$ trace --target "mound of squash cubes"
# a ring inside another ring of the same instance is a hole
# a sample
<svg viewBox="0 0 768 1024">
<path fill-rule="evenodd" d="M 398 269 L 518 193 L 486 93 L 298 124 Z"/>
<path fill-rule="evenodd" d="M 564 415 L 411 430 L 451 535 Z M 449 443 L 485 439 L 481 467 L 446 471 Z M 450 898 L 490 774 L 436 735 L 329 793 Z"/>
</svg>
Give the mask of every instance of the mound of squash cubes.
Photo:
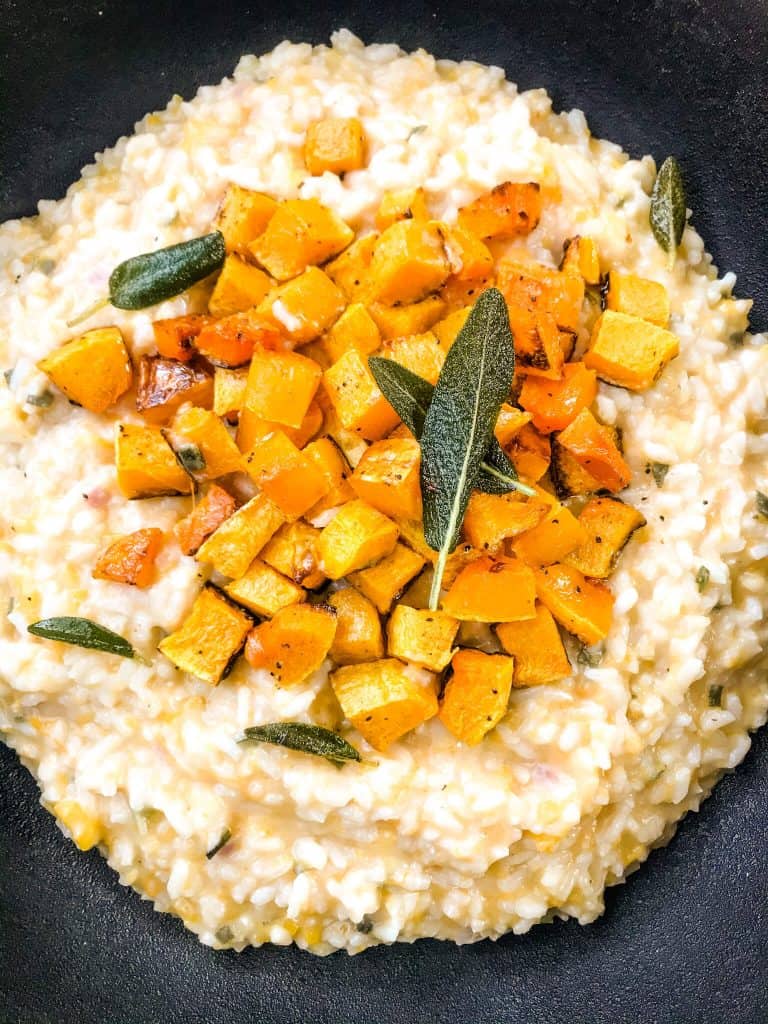
<svg viewBox="0 0 768 1024">
<path fill-rule="evenodd" d="M 330 683 L 346 719 L 379 751 L 436 715 L 458 741 L 477 744 L 506 714 L 511 688 L 552 684 L 571 675 L 562 630 L 589 646 L 603 641 L 611 628 L 613 597 L 605 582 L 643 516 L 616 496 L 631 480 L 617 433 L 594 415 L 598 379 L 636 391 L 650 387 L 679 347 L 668 329 L 669 304 L 664 287 L 629 274 L 609 274 L 602 311 L 585 348 L 585 291 L 602 283 L 597 248 L 588 237 L 568 240 L 559 269 L 513 256 L 494 257 L 498 241 L 523 238 L 537 227 L 543 194 L 537 183 L 504 183 L 466 206 L 453 224 L 432 219 L 423 189 L 384 194 L 373 230 L 358 234 L 316 199 L 277 199 L 232 185 L 217 216 L 228 254 L 208 301 L 208 311 L 154 323 L 156 351 L 132 366 L 117 327 L 88 332 L 55 351 L 41 366 L 70 399 L 100 414 L 136 386 L 135 412 L 116 426 L 116 480 L 125 499 L 195 495 L 194 506 L 178 519 L 174 540 L 208 578 L 184 620 L 159 648 L 179 669 L 215 686 L 242 653 L 253 668 L 270 672 L 278 686 L 299 686 L 331 658 Z M 397 361 L 432 384 L 478 293 L 493 284 L 506 297 L 519 367 L 512 392 L 499 417 L 495 435 L 534 495 L 473 493 L 459 544 L 448 560 L 440 609 L 425 606 L 435 553 L 425 542 L 421 523 L 420 446 L 379 390 L 367 362 L 372 353 Z M 311 126 L 304 153 L 309 174 L 350 174 L 365 164 L 366 141 L 359 121 L 330 119 Z M 123 538 L 94 574 L 127 585 L 149 585 L 162 539 Z M 462 645 L 477 623 L 494 639 L 495 651 Z"/>
</svg>

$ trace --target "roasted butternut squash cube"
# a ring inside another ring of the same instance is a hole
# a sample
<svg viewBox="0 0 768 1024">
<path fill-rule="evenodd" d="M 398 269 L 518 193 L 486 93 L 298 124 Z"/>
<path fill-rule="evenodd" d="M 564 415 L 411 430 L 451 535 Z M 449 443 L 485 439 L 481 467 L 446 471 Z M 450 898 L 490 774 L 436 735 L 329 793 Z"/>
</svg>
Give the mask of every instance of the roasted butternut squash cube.
<svg viewBox="0 0 768 1024">
<path fill-rule="evenodd" d="M 456 310 L 433 325 L 432 330 L 443 352 L 447 353 L 464 325 L 473 306 L 469 305 Z"/>
<path fill-rule="evenodd" d="M 580 274 L 586 283 L 593 286 L 600 284 L 601 278 L 599 257 L 596 244 L 592 238 L 584 236 L 575 236 L 564 243 L 564 255 L 560 270 Z"/>
<path fill-rule="evenodd" d="M 572 496 L 593 494 L 603 489 L 604 485 L 591 474 L 586 471 L 566 449 L 561 446 L 555 435 L 552 439 L 550 472 L 556 495 L 561 500 Z"/>
<path fill-rule="evenodd" d="M 442 224 L 440 228 L 444 243 L 446 254 L 450 265 L 452 277 L 458 282 L 471 282 L 484 281 L 490 278 L 493 272 L 494 260 L 490 250 L 479 237 L 458 224 L 454 225 Z"/>
<path fill-rule="evenodd" d="M 336 617 L 332 609 L 323 606 L 300 604 L 294 604 L 278 610 L 272 619 L 255 627 L 248 636 L 245 649 L 245 656 L 251 667 L 268 671 L 281 686 L 292 686 L 302 683 L 321 667 L 330 650 L 336 629 Z"/>
<path fill-rule="evenodd" d="M 336 362 L 348 349 L 355 349 L 364 355 L 369 355 L 378 349 L 381 339 L 378 327 L 362 303 L 354 303 L 349 305 L 323 339 L 323 346 L 331 362 Z"/>
<path fill-rule="evenodd" d="M 634 274 L 611 271 L 608 277 L 608 284 L 605 295 L 605 309 L 641 318 L 663 328 L 668 326 L 670 311 L 670 302 L 667 289 L 658 282 L 640 277 Z"/>
<path fill-rule="evenodd" d="M 440 287 L 450 275 L 450 269 L 437 223 L 412 220 L 403 220 L 393 224 L 381 234 L 374 248 L 368 276 L 371 298 L 387 304 L 416 302 Z"/>
<path fill-rule="evenodd" d="M 439 717 L 444 726 L 460 741 L 469 745 L 476 745 L 500 722 L 507 712 L 514 667 L 514 659 L 505 655 L 488 654 L 475 650 L 461 650 L 454 653 L 451 664 L 453 672 L 445 688 L 440 703 Z"/>
<path fill-rule="evenodd" d="M 124 497 L 132 499 L 191 493 L 195 483 L 179 464 L 174 453 L 158 428 L 148 427 L 125 423 L 118 423 L 116 431 L 115 459 L 118 485 Z"/>
<path fill-rule="evenodd" d="M 517 559 L 485 556 L 471 562 L 461 570 L 442 601 L 443 611 L 462 621 L 487 622 L 502 622 L 526 620 L 534 617 L 536 591 L 533 571 Z"/>
<path fill-rule="evenodd" d="M 352 229 L 331 210 L 316 199 L 294 199 L 280 203 L 263 233 L 249 247 L 250 254 L 278 281 L 285 281 L 302 273 L 309 267 L 322 263 L 339 253 L 348 246 L 355 236 Z"/>
<path fill-rule="evenodd" d="M 341 424 L 345 429 L 352 430 L 369 440 L 378 440 L 390 432 L 399 422 L 399 418 L 378 387 L 365 358 L 355 349 L 346 352 L 323 376 L 324 388 L 335 409 Z"/>
<path fill-rule="evenodd" d="M 374 248 L 379 237 L 376 232 L 356 238 L 339 256 L 325 266 L 325 271 L 350 302 L 363 301 L 367 286 L 366 283 Z"/>
<path fill-rule="evenodd" d="M 201 331 L 212 322 L 212 317 L 199 314 L 188 314 L 154 321 L 152 325 L 155 344 L 158 354 L 166 358 L 188 363 L 197 353 L 194 342 Z"/>
<path fill-rule="evenodd" d="M 303 448 L 322 428 L 324 420 L 323 410 L 317 400 L 313 398 L 299 427 L 295 428 L 276 422 L 263 419 L 245 404 L 240 413 L 236 437 L 237 445 L 241 452 L 248 453 L 258 441 L 262 439 L 266 434 L 276 430 L 282 431 L 297 448 Z"/>
<path fill-rule="evenodd" d="M 207 583 L 200 592 L 187 616 L 178 628 L 159 643 L 159 649 L 177 668 L 215 686 L 229 673 L 242 649 L 253 622 L 251 616 L 242 608 L 230 601 L 217 587 Z"/>
<path fill-rule="evenodd" d="M 388 622 L 387 630 L 389 655 L 436 672 L 442 671 L 449 663 L 453 654 L 453 645 L 459 626 L 458 620 L 443 612 L 416 608 L 398 604 L 393 610 Z"/>
<path fill-rule="evenodd" d="M 310 518 L 353 499 L 355 494 L 347 480 L 349 467 L 339 447 L 328 437 L 323 437 L 306 446 L 303 453 L 312 461 L 322 474 L 328 485 L 328 492 L 306 513 Z"/>
<path fill-rule="evenodd" d="M 571 675 L 571 666 L 553 616 L 543 604 L 537 602 L 535 619 L 524 622 L 499 624 L 496 628 L 497 635 L 506 652 L 514 657 L 513 686 L 520 687 L 551 684 Z"/>
<path fill-rule="evenodd" d="M 156 528 L 145 528 L 116 539 L 99 557 L 92 571 L 92 578 L 122 583 L 140 588 L 146 588 L 154 582 L 156 559 L 163 545 L 163 532 Z"/>
<path fill-rule="evenodd" d="M 386 438 L 369 446 L 349 479 L 350 485 L 359 498 L 363 499 L 387 516 L 417 519 L 421 517 L 420 444 L 414 439 Z"/>
<path fill-rule="evenodd" d="M 531 420 L 531 414 L 506 403 L 501 406 L 494 431 L 496 438 L 505 449 Z"/>
<path fill-rule="evenodd" d="M 173 529 L 183 555 L 194 555 L 209 536 L 222 525 L 224 521 L 234 514 L 236 507 L 235 499 L 219 485 L 212 484 L 202 499 L 195 506 L 191 513 L 179 521 Z"/>
<path fill-rule="evenodd" d="M 348 587 L 330 594 L 328 604 L 336 611 L 336 631 L 330 651 L 331 658 L 339 665 L 352 664 L 380 659 L 384 656 L 383 637 L 379 615 L 371 601 L 353 587 Z"/>
<path fill-rule="evenodd" d="M 584 470 L 600 481 L 601 485 L 611 491 L 618 491 L 629 485 L 631 478 L 631 472 L 620 451 L 609 428 L 597 421 L 588 409 L 583 409 L 568 427 L 558 435 L 558 444 L 568 451 Z"/>
<path fill-rule="evenodd" d="M 322 372 L 317 363 L 296 352 L 256 349 L 251 362 L 243 404 L 257 417 L 273 423 L 297 429 L 301 426 L 320 382 Z"/>
<path fill-rule="evenodd" d="M 589 646 L 605 639 L 611 627 L 613 603 L 613 596 L 606 586 L 589 580 L 574 567 L 561 564 L 556 564 L 535 570 L 537 597 L 564 628 Z"/>
<path fill-rule="evenodd" d="M 184 363 L 158 356 L 143 356 L 139 362 L 136 407 L 145 419 L 153 423 L 167 423 L 184 402 L 208 408 L 213 404 L 213 377 L 204 366 L 197 363 Z"/>
<path fill-rule="evenodd" d="M 607 382 L 634 391 L 643 391 L 652 386 L 670 360 L 679 353 L 679 340 L 671 332 L 638 317 L 607 309 L 597 321 L 593 329 L 589 348 L 584 357 L 584 364 L 597 372 L 598 377 Z"/>
<path fill-rule="evenodd" d="M 250 309 L 244 312 L 234 313 L 219 319 L 213 319 L 200 331 L 195 340 L 197 351 L 216 367 L 234 368 L 244 366 L 249 363 L 254 351 L 257 347 L 282 348 L 285 344 L 283 333 L 276 323 L 256 310 Z"/>
<path fill-rule="evenodd" d="M 414 520 L 398 518 L 397 523 L 401 536 L 401 540 L 409 547 L 434 565 L 438 557 L 438 553 L 427 544 L 424 536 L 422 519 Z M 448 589 L 465 566 L 481 557 L 484 552 L 479 550 L 468 543 L 462 543 L 448 556 L 443 575 L 443 587 Z"/>
<path fill-rule="evenodd" d="M 552 380 L 560 380 L 566 356 L 562 342 L 564 336 L 570 339 L 571 335 L 559 330 L 553 315 L 545 309 L 533 311 L 509 304 L 508 308 L 510 325 L 513 336 L 518 374 L 542 377 Z"/>
<path fill-rule="evenodd" d="M 339 449 L 350 468 L 356 466 L 368 446 L 368 442 L 361 437 L 359 433 L 346 428 L 342 425 L 335 408 L 328 397 L 327 391 L 323 388 L 319 393 L 319 399 L 323 407 L 324 415 L 324 425 L 326 434 Z"/>
<path fill-rule="evenodd" d="M 510 547 L 514 555 L 529 566 L 541 566 L 561 561 L 587 540 L 586 530 L 567 508 L 558 502 L 549 508 L 539 523 L 516 538 Z"/>
<path fill-rule="evenodd" d="M 489 288 L 495 286 L 495 278 L 492 276 L 485 280 L 467 281 L 460 281 L 451 275 L 438 293 L 444 305 L 444 315 L 454 312 L 467 306 L 473 306 L 480 294 Z"/>
<path fill-rule="evenodd" d="M 387 342 L 383 345 L 380 353 L 383 357 L 391 359 L 433 384 L 437 382 L 446 356 L 439 345 L 435 336 L 430 332 L 402 337 Z"/>
<path fill-rule="evenodd" d="M 582 362 L 565 363 L 562 379 L 555 381 L 539 377 L 525 376 L 519 398 L 520 405 L 531 414 L 534 427 L 543 434 L 565 429 L 576 417 L 581 410 L 592 405 L 597 395 L 597 384 L 595 371 L 587 368 Z"/>
<path fill-rule="evenodd" d="M 248 369 L 233 369 L 222 367 L 216 367 L 214 373 L 214 387 L 213 410 L 217 415 L 229 420 L 236 420 L 239 415 L 243 402 L 247 383 Z"/>
<path fill-rule="evenodd" d="M 248 247 L 266 228 L 277 207 L 277 201 L 263 193 L 242 188 L 234 184 L 229 184 L 217 216 L 216 226 L 224 237 L 227 252 L 234 252 L 244 256 L 248 256 Z"/>
<path fill-rule="evenodd" d="M 519 475 L 522 479 L 534 483 L 538 482 L 546 473 L 549 468 L 551 456 L 551 444 L 548 437 L 541 434 L 529 423 L 522 426 L 514 435 L 509 443 L 505 446 L 505 450 Z"/>
<path fill-rule="evenodd" d="M 273 616 L 282 608 L 305 601 L 306 591 L 256 557 L 244 574 L 227 585 L 225 591 L 234 600 L 256 614 L 262 616 Z"/>
<path fill-rule="evenodd" d="M 213 411 L 195 406 L 184 406 L 176 414 L 169 429 L 165 435 L 183 466 L 197 479 L 210 480 L 242 470 L 242 455 L 223 422 Z M 191 445 L 199 453 L 201 465 L 184 460 L 183 449 Z"/>
<path fill-rule="evenodd" d="M 287 520 L 293 520 L 303 515 L 327 493 L 328 485 L 324 475 L 311 459 L 306 456 L 282 431 L 273 430 L 257 440 L 245 460 L 245 469 L 264 493 L 281 511 Z"/>
<path fill-rule="evenodd" d="M 112 406 L 131 386 L 133 378 L 132 365 L 120 331 L 116 326 L 91 330 L 80 336 L 69 340 L 36 364 L 66 396 L 72 402 L 96 413 L 102 413 Z"/>
<path fill-rule="evenodd" d="M 588 577 L 604 579 L 611 575 L 622 551 L 636 530 L 645 525 L 646 520 L 639 511 L 619 500 L 607 497 L 597 497 L 589 500 L 581 510 L 578 521 L 586 533 L 586 537 L 575 551 L 562 560 Z"/>
<path fill-rule="evenodd" d="M 505 238 L 527 235 L 537 226 L 541 215 L 541 195 L 539 183 L 523 183 L 504 182 L 459 210 L 458 225 L 479 238 Z"/>
<path fill-rule="evenodd" d="M 536 262 L 520 262 L 509 259 L 502 259 L 497 266 L 497 285 L 510 307 L 525 310 L 531 313 L 545 311 L 551 314 L 558 327 L 576 330 L 579 325 L 585 292 L 584 281 L 579 277 Z"/>
<path fill-rule="evenodd" d="M 404 590 L 408 584 L 421 570 L 425 563 L 425 558 L 403 544 L 396 544 L 393 550 L 387 555 L 370 567 L 348 575 L 349 582 L 371 600 L 381 614 L 386 614 L 394 601 Z"/>
<path fill-rule="evenodd" d="M 381 337 L 385 341 L 410 335 L 425 333 L 440 319 L 445 309 L 445 302 L 438 295 L 430 295 L 420 301 L 397 305 L 389 305 L 379 302 L 371 302 L 368 307 L 369 314 L 378 327 Z"/>
<path fill-rule="evenodd" d="M 324 118 L 310 124 L 306 132 L 304 147 L 304 159 L 307 169 L 311 175 L 320 175 L 327 171 L 333 174 L 341 175 L 346 172 L 359 169 L 365 166 L 365 136 L 361 121 L 357 118 Z"/>
<path fill-rule="evenodd" d="M 518 536 L 538 525 L 547 513 L 547 506 L 541 501 L 534 498 L 526 499 L 517 492 L 512 492 L 502 495 L 492 495 L 477 491 L 472 494 L 466 511 L 462 529 L 464 537 L 476 549 L 494 554 L 499 551 L 504 541 Z"/>
<path fill-rule="evenodd" d="M 235 579 L 241 577 L 272 536 L 285 521 L 283 514 L 264 494 L 258 494 L 223 522 L 200 547 L 196 555 L 198 561 L 209 563 L 222 575 Z"/>
<path fill-rule="evenodd" d="M 391 190 L 384 193 L 375 217 L 375 223 L 378 230 L 383 231 L 397 221 L 406 220 L 424 221 L 429 220 L 429 212 L 427 206 L 425 189 L 418 187 L 413 189 L 397 190 Z"/>
<path fill-rule="evenodd" d="M 382 559 L 392 552 L 397 542 L 398 526 L 372 506 L 361 500 L 353 500 L 342 506 L 332 520 L 322 531 L 317 543 L 321 567 L 329 578 L 338 579 Z"/>
<path fill-rule="evenodd" d="M 319 567 L 319 558 L 317 550 L 317 542 L 320 533 L 318 529 L 301 520 L 283 525 L 268 542 L 261 552 L 260 557 L 264 562 L 296 583 L 306 588 L 314 589 L 320 586 L 326 578 Z"/>
<path fill-rule="evenodd" d="M 316 267 L 311 267 L 303 273 L 274 290 L 258 307 L 258 312 L 272 321 L 295 345 L 300 346 L 319 337 L 332 326 L 342 313 L 345 303 L 343 294 L 323 271 Z"/>
<path fill-rule="evenodd" d="M 258 305 L 272 289 L 272 281 L 262 270 L 247 263 L 236 254 L 232 253 L 226 257 L 208 304 L 210 313 L 217 317 L 221 317 L 247 310 Z"/>
<path fill-rule="evenodd" d="M 330 675 L 331 683 L 345 716 L 372 747 L 383 752 L 395 741 L 437 714 L 438 706 L 434 681 L 422 685 L 404 665 L 395 659 L 389 658 L 377 661 L 343 667 Z"/>
</svg>

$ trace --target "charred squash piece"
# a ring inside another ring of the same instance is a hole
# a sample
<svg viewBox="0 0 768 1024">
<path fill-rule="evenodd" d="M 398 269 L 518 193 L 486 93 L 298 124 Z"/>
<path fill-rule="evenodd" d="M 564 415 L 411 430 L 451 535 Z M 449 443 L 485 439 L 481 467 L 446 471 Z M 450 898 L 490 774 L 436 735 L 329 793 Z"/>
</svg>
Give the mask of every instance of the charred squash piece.
<svg viewBox="0 0 768 1024">
<path fill-rule="evenodd" d="M 459 573 L 442 602 L 443 611 L 462 621 L 485 622 L 491 623 L 532 619 L 535 613 L 535 580 L 532 570 L 517 559 L 503 558 L 494 559 L 486 556 L 470 563 Z"/>
<path fill-rule="evenodd" d="M 36 364 L 66 396 L 72 402 L 95 413 L 102 413 L 112 406 L 131 386 L 133 379 L 132 365 L 120 331 L 116 326 L 94 329 L 66 342 Z"/>
<path fill-rule="evenodd" d="M 196 338 L 195 344 L 199 352 L 216 367 L 235 368 L 248 364 L 257 346 L 276 349 L 282 344 L 281 332 L 275 325 L 252 311 L 233 314 L 212 322 L 205 327 Z"/>
<path fill-rule="evenodd" d="M 604 489 L 604 485 L 591 474 L 587 472 L 571 454 L 563 447 L 559 443 L 556 436 L 552 438 L 550 474 L 557 497 L 562 500 L 577 495 L 589 495 Z"/>
<path fill-rule="evenodd" d="M 505 655 L 493 655 L 474 650 L 461 650 L 454 653 L 451 664 L 453 671 L 441 698 L 439 716 L 442 723 L 458 740 L 469 745 L 475 745 L 502 720 L 507 711 L 513 676 L 514 659 Z"/>
<path fill-rule="evenodd" d="M 92 578 L 122 583 L 145 589 L 154 582 L 155 562 L 163 543 L 163 534 L 161 530 L 154 528 L 141 529 L 114 541 L 99 557 L 92 571 Z"/>
<path fill-rule="evenodd" d="M 603 585 L 589 580 L 575 568 L 561 564 L 555 564 L 535 571 L 537 596 L 561 625 L 588 646 L 604 640 L 610 629 L 612 619 L 613 597 L 609 589 Z"/>
<path fill-rule="evenodd" d="M 579 273 L 586 283 L 594 286 L 600 284 L 601 279 L 599 257 L 596 244 L 592 238 L 578 235 L 565 241 L 563 258 L 560 269 L 566 272 Z"/>
<path fill-rule="evenodd" d="M 244 655 L 252 668 L 267 670 L 281 686 L 292 686 L 302 683 L 322 666 L 331 648 L 336 630 L 336 617 L 332 609 L 317 605 L 296 604 L 278 610 L 272 619 L 256 626 L 248 636 Z"/>
<path fill-rule="evenodd" d="M 197 597 L 188 615 L 177 630 L 160 642 L 159 650 L 182 671 L 216 686 L 229 672 L 242 649 L 254 621 L 244 609 L 229 601 L 222 592 L 211 584 L 207 584 Z"/>
<path fill-rule="evenodd" d="M 539 183 L 520 183 L 504 182 L 487 193 L 482 195 L 460 210 L 458 220 L 459 226 L 482 239 L 528 235 L 538 224 L 541 214 L 541 198 Z"/>
<path fill-rule="evenodd" d="M 331 675 L 331 683 L 345 716 L 367 741 L 377 750 L 384 751 L 395 741 L 437 714 L 438 704 L 433 682 L 423 685 L 412 677 L 401 662 L 389 658 L 371 662 L 342 667 Z"/>
<path fill-rule="evenodd" d="M 179 407 L 185 402 L 204 407 L 211 407 L 213 398 L 213 378 L 205 368 L 196 363 L 184 363 L 159 356 L 143 356 L 139 362 L 136 408 L 151 423 L 164 423 L 170 420 Z"/>
<path fill-rule="evenodd" d="M 612 573 L 622 551 L 636 530 L 645 525 L 645 519 L 637 510 L 619 500 L 607 497 L 600 497 L 589 500 L 580 513 L 578 521 L 586 533 L 586 538 L 577 549 L 562 560 L 589 577 L 605 579 Z"/>
<path fill-rule="evenodd" d="M 327 602 L 336 612 L 336 630 L 330 653 L 333 660 L 340 665 L 352 664 L 380 659 L 384 657 L 384 648 L 381 624 L 378 612 L 370 600 L 352 586 L 331 593 Z"/>
<path fill-rule="evenodd" d="M 521 478 L 533 483 L 538 482 L 546 473 L 549 468 L 551 456 L 551 446 L 549 437 L 542 435 L 529 423 L 520 428 L 505 449 Z"/>
<path fill-rule="evenodd" d="M 260 556 L 264 562 L 297 584 L 310 589 L 317 589 L 327 579 L 320 569 L 317 546 L 320 530 L 301 520 L 283 525 L 265 546 Z"/>
<path fill-rule="evenodd" d="M 436 672 L 442 671 L 452 659 L 454 642 L 459 626 L 459 621 L 444 612 L 415 608 L 398 603 L 393 610 L 388 622 L 387 630 L 389 655 Z"/>
<path fill-rule="evenodd" d="M 599 423 L 587 409 L 583 409 L 567 428 L 558 435 L 558 442 L 579 464 L 588 473 L 600 481 L 601 485 L 611 491 L 618 491 L 629 485 L 631 478 L 631 472 L 616 444 L 609 428 Z"/>
<path fill-rule="evenodd" d="M 537 602 L 535 619 L 524 622 L 499 624 L 496 628 L 497 635 L 506 652 L 514 657 L 514 667 L 513 686 L 520 687 L 550 684 L 568 677 L 571 673 L 571 666 L 553 616 L 543 604 Z"/>
<path fill-rule="evenodd" d="M 166 358 L 186 362 L 190 361 L 196 354 L 194 340 L 199 334 L 202 329 L 212 322 L 212 318 L 204 315 L 196 314 L 188 314 L 176 317 L 158 320 L 153 323 L 154 339 L 158 354 Z"/>
<path fill-rule="evenodd" d="M 190 514 L 179 521 L 173 529 L 183 555 L 195 555 L 205 540 L 219 528 L 236 510 L 236 501 L 227 491 L 215 484 L 211 484 L 206 494 L 198 503 Z"/>
<path fill-rule="evenodd" d="M 283 514 L 264 494 L 258 494 L 236 512 L 225 519 L 222 523 L 205 541 L 196 553 L 198 561 L 210 563 L 220 573 L 233 579 L 241 577 L 272 536 L 285 521 Z"/>
<path fill-rule="evenodd" d="M 116 432 L 115 457 L 118 485 L 123 495 L 129 499 L 134 499 L 191 493 L 195 483 L 180 465 L 159 429 L 126 423 L 119 423 Z"/>
</svg>

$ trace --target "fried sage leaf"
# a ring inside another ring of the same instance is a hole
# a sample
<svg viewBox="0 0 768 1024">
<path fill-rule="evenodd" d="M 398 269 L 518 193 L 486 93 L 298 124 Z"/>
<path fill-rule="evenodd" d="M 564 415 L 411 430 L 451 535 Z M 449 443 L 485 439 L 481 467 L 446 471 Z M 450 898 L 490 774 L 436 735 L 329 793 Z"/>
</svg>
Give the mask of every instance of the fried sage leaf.
<svg viewBox="0 0 768 1024">
<path fill-rule="evenodd" d="M 421 439 L 426 416 L 434 391 L 433 385 L 393 360 L 381 357 L 370 357 L 368 363 L 378 386 L 403 422 L 417 439 Z M 517 490 L 530 496 L 535 493 L 532 488 L 519 482 L 515 467 L 493 436 L 476 481 L 476 488 L 488 494 L 502 494 Z"/>
<path fill-rule="evenodd" d="M 674 157 L 668 157 L 661 166 L 652 189 L 650 211 L 650 225 L 657 242 L 668 255 L 670 270 L 674 263 L 677 249 L 683 237 L 687 215 L 685 190 L 679 165 Z"/>
<path fill-rule="evenodd" d="M 137 658 L 136 651 L 124 638 L 108 629 L 86 618 L 63 616 L 41 620 L 28 626 L 28 632 L 36 636 L 90 649 L 111 653 L 127 658 Z"/>
<path fill-rule="evenodd" d="M 297 751 L 322 757 L 331 762 L 338 765 L 348 761 L 362 761 L 358 751 L 338 734 L 320 726 L 298 722 L 276 722 L 245 728 L 243 737 L 237 742 L 263 742 L 286 747 Z"/>
<path fill-rule="evenodd" d="M 512 385 L 515 363 L 513 340 L 505 300 L 497 289 L 491 288 L 480 295 L 447 355 L 428 409 L 421 439 L 421 484 L 425 541 L 438 552 L 430 596 L 430 608 L 437 609 L 446 560 L 456 545 L 470 495 L 476 483 L 482 461 L 491 441 L 501 405 L 508 396 Z"/>
</svg>

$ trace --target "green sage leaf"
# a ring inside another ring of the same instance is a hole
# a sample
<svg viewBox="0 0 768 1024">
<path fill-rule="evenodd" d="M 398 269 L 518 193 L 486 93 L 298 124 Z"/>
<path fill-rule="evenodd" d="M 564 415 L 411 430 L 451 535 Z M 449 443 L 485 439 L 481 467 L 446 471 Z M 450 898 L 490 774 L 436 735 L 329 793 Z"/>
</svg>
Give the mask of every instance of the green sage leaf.
<svg viewBox="0 0 768 1024">
<path fill-rule="evenodd" d="M 501 405 L 510 393 L 516 360 L 505 299 L 497 289 L 491 287 L 480 295 L 447 355 L 428 409 L 421 439 L 421 484 L 425 541 L 438 552 L 430 598 L 430 607 L 436 610 L 447 558 L 456 546 L 467 505 L 478 476 L 481 463 L 490 444 Z"/>
<path fill-rule="evenodd" d="M 28 632 L 33 635 L 89 649 L 93 649 L 127 658 L 137 658 L 136 651 L 124 638 L 108 629 L 86 618 L 63 616 L 41 620 L 28 626 Z"/>
<path fill-rule="evenodd" d="M 670 468 L 668 464 L 657 462 L 653 462 L 648 465 L 657 487 L 661 488 L 663 485 L 667 474 Z"/>
<path fill-rule="evenodd" d="M 177 459 L 186 472 L 191 473 L 205 470 L 206 462 L 203 453 L 198 445 L 190 443 L 179 446 L 175 451 Z"/>
<path fill-rule="evenodd" d="M 361 756 L 355 748 L 335 732 L 313 724 L 294 722 L 276 722 L 245 728 L 243 737 L 237 742 L 243 743 L 256 741 L 283 746 L 293 750 L 322 757 L 334 764 L 340 765 L 348 761 L 361 761 Z"/>
<path fill-rule="evenodd" d="M 661 166 L 652 189 L 650 211 L 650 226 L 659 245 L 668 254 L 670 270 L 673 265 L 677 249 L 682 239 L 686 223 L 687 209 L 685 190 L 679 165 L 674 157 L 668 157 Z"/>
<path fill-rule="evenodd" d="M 698 570 L 695 578 L 698 590 L 701 594 L 708 586 L 710 579 L 710 570 L 705 566 L 701 566 Z"/>
<path fill-rule="evenodd" d="M 419 441 L 421 438 L 428 409 L 434 393 L 434 386 L 394 360 L 378 357 L 370 357 L 368 363 L 377 385 L 403 422 Z M 519 482 L 515 467 L 493 436 L 476 481 L 476 488 L 488 494 L 502 494 L 515 489 L 531 497 L 535 493 L 532 488 Z"/>
</svg>

